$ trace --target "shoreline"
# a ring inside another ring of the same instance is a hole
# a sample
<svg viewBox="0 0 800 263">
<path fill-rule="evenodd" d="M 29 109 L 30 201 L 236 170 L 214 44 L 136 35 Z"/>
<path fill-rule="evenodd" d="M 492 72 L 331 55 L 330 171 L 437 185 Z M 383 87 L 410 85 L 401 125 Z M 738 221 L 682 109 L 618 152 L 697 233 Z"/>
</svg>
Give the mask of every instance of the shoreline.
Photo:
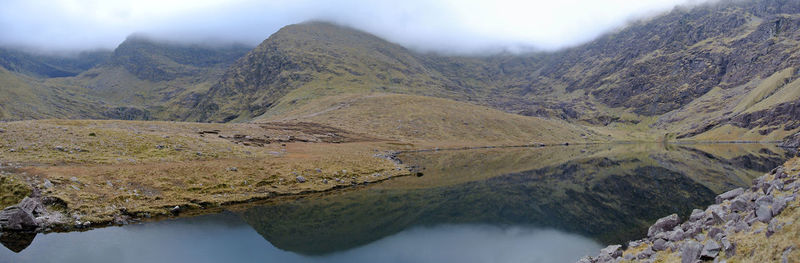
<svg viewBox="0 0 800 263">
<path fill-rule="evenodd" d="M 597 256 L 586 256 L 580 259 L 579 263 L 628 262 L 699 262 L 699 260 L 721 262 L 726 260 L 750 262 L 769 262 L 776 261 L 785 262 L 800 255 L 800 241 L 796 237 L 800 232 L 800 226 L 795 222 L 800 213 L 800 157 L 794 157 L 770 172 L 755 179 L 749 188 L 737 188 L 716 196 L 716 203 L 709 206 L 704 210 L 695 209 L 688 218 L 680 218 L 676 213 L 657 220 L 649 229 L 647 236 L 639 240 L 629 241 L 627 245 L 611 245 L 601 250 Z"/>
</svg>

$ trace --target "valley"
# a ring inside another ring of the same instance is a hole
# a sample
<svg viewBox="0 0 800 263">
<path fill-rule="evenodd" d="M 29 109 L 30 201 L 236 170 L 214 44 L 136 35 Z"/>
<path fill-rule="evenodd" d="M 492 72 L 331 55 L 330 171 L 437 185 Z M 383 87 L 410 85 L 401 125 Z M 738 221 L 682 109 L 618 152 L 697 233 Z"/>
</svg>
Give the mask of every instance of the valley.
<svg viewBox="0 0 800 263">
<path fill-rule="evenodd" d="M 796 169 L 800 120 L 800 2 L 787 0 L 720 1 L 677 7 L 666 13 L 634 21 L 585 43 L 552 51 L 439 54 L 407 48 L 365 31 L 320 19 L 284 26 L 256 45 L 176 42 L 133 33 L 113 50 L 92 50 L 71 54 L 50 54 L 0 47 L 0 206 L 27 208 L 8 212 L 31 219 L 15 225 L 0 222 L 0 230 L 55 233 L 234 211 L 277 248 L 318 255 L 354 249 L 416 227 L 451 223 L 532 224 L 589 237 L 588 247 L 634 238 L 660 214 L 679 213 L 683 216 L 733 187 L 747 187 L 755 177 L 785 163 L 787 169 Z M 388 209 L 423 211 L 432 217 L 398 216 Z M 520 213 L 494 209 L 490 202 L 531 209 Z M 337 220 L 349 220 L 371 228 L 355 230 Z M 736 236 L 744 245 L 755 246 L 748 237 Z M 771 144 L 752 148 L 743 143 Z M 344 218 L 315 216 L 343 214 Z M 650 200 L 639 205 L 637 197 Z"/>
</svg>

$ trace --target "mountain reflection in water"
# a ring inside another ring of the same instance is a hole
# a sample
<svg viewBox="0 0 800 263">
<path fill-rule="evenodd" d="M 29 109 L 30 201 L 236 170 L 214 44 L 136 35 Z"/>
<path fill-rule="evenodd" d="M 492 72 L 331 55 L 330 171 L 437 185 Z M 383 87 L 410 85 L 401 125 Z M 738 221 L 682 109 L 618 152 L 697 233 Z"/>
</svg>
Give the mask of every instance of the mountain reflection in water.
<svg viewBox="0 0 800 263">
<path fill-rule="evenodd" d="M 73 233 L 38 235 L 2 234 L 0 240 L 9 250 L 0 250 L 0 261 L 25 262 L 74 262 L 97 261 L 133 262 L 148 261 L 176 261 L 212 262 L 219 261 L 330 262 L 435 262 L 449 261 L 470 262 L 568 262 L 587 254 L 593 254 L 604 245 L 623 242 L 643 236 L 649 223 L 674 212 L 684 217 L 693 209 L 713 203 L 716 194 L 740 186 L 747 186 L 753 178 L 780 164 L 787 158 L 786 153 L 773 146 L 748 144 L 683 145 L 633 144 L 532 148 L 493 149 L 407 153 L 399 155 L 401 160 L 424 167 L 425 176 L 397 178 L 383 183 L 338 192 L 272 200 L 253 207 L 232 207 L 233 212 Z"/>
</svg>

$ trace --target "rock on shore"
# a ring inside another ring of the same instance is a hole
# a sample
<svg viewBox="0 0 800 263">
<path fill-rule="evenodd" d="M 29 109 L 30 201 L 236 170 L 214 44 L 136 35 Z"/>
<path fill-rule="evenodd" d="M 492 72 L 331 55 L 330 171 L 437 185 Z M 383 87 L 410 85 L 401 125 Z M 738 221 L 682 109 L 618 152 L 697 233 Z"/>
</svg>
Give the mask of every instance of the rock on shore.
<svg viewBox="0 0 800 263">
<path fill-rule="evenodd" d="M 0 212 L 0 232 L 29 232 L 40 231 L 54 224 L 61 224 L 63 220 L 63 216 L 58 212 L 54 212 L 48 211 L 37 190 L 32 195 L 25 198 L 16 205 L 7 207 Z"/>
<path fill-rule="evenodd" d="M 612 245 L 600 251 L 599 255 L 592 257 L 584 257 L 578 262 L 585 263 L 641 261 L 648 262 L 663 261 L 658 255 L 668 253 L 673 254 L 667 261 L 679 261 L 683 263 L 692 263 L 702 261 L 724 262 L 723 255 L 727 258 L 736 255 L 737 244 L 731 237 L 738 234 L 772 236 L 794 222 L 782 222 L 774 218 L 798 198 L 797 194 L 800 189 L 800 174 L 796 171 L 787 172 L 784 167 L 778 167 L 769 173 L 753 180 L 753 184 L 749 189 L 739 188 L 720 194 L 716 199 L 716 203 L 703 210 L 695 209 L 682 224 L 676 213 L 660 219 L 650 227 L 646 238 L 629 242 L 627 250 L 622 250 L 620 245 Z M 793 246 L 788 243 L 788 249 L 784 253 L 784 261 Z"/>
</svg>

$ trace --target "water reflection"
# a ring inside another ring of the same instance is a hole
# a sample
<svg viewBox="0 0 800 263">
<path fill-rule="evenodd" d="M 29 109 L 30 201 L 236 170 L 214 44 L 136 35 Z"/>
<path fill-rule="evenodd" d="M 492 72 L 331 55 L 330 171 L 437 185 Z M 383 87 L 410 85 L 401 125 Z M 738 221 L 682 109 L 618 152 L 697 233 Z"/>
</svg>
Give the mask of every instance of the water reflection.
<svg viewBox="0 0 800 263">
<path fill-rule="evenodd" d="M 643 145 L 608 145 L 585 147 L 498 149 L 412 153 L 401 156 L 402 160 L 425 166 L 425 176 L 400 178 L 365 189 L 338 194 L 320 196 L 258 207 L 240 212 L 243 218 L 276 247 L 308 255 L 323 255 L 361 246 L 414 227 L 448 224 L 481 224 L 505 226 L 510 225 L 557 229 L 586 236 L 603 244 L 624 242 L 641 236 L 653 221 L 667 214 L 678 213 L 685 217 L 692 209 L 712 203 L 716 194 L 738 186 L 748 185 L 751 179 L 784 160 L 777 147 L 758 145 L 700 145 L 704 147 L 677 146 L 666 148 L 659 144 Z"/>
<path fill-rule="evenodd" d="M 593 254 L 603 245 L 622 242 L 640 237 L 654 220 L 669 213 L 688 214 L 691 209 L 711 204 L 716 194 L 738 186 L 746 186 L 755 177 L 783 162 L 788 157 L 777 147 L 761 145 L 680 145 L 636 144 L 428 152 L 403 154 L 400 159 L 425 167 L 425 176 L 400 178 L 355 190 L 315 195 L 293 200 L 271 201 L 256 207 L 233 209 L 234 212 L 131 226 L 100 229 L 78 233 L 35 235 L 0 234 L 0 241 L 8 250 L 0 249 L 0 262 L 77 262 L 96 261 L 132 262 L 171 261 L 216 262 L 223 261 L 316 262 L 569 262 L 585 254 Z"/>
<path fill-rule="evenodd" d="M 18 254 L 8 251 L 0 251 L 0 262 L 160 262 L 279 262 L 294 263 L 339 262 L 343 263 L 378 262 L 432 262 L 572 262 L 582 255 L 600 250 L 600 244 L 586 238 L 557 231 L 514 227 L 504 228 L 482 225 L 447 225 L 430 228 L 411 229 L 358 248 L 323 256 L 308 256 L 281 250 L 272 246 L 235 215 L 228 213 L 122 227 L 111 227 L 79 233 L 64 233 L 40 235 L 34 244 Z"/>
</svg>

